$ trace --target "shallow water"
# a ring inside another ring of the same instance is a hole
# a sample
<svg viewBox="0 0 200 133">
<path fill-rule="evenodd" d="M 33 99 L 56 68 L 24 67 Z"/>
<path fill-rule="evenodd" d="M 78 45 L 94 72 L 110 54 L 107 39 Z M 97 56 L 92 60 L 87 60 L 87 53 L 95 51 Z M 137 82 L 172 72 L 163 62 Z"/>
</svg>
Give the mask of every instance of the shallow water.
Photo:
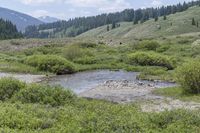
<svg viewBox="0 0 200 133">
<path fill-rule="evenodd" d="M 61 85 L 62 87 L 71 89 L 73 91 L 78 94 L 85 91 L 92 89 L 97 86 L 102 84 L 107 81 L 112 80 L 126 80 L 136 82 L 152 83 L 154 86 L 159 87 L 166 87 L 174 85 L 175 84 L 164 82 L 158 82 L 144 81 L 140 81 L 136 79 L 136 78 L 139 73 L 135 72 L 118 71 L 102 70 L 97 70 L 93 71 L 90 71 L 75 73 L 76 74 L 58 76 L 51 78 L 48 82 L 49 84 L 54 85 Z"/>
</svg>

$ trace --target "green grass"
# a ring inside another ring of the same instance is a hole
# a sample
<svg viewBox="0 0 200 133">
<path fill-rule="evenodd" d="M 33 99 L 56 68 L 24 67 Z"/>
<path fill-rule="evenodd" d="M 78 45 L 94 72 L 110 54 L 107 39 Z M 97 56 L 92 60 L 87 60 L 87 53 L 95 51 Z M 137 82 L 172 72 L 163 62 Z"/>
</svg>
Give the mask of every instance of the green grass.
<svg viewBox="0 0 200 133">
<path fill-rule="evenodd" d="M 180 87 L 170 87 L 172 88 L 167 88 L 159 89 L 154 91 L 155 94 L 160 95 L 171 97 L 185 101 L 192 101 L 200 103 L 200 94 L 195 94 L 197 95 L 193 94 L 186 93 L 183 91 L 185 90 Z"/>
<path fill-rule="evenodd" d="M 29 66 L 29 65 L 24 64 L 17 62 L 13 62 L 1 61 L 0 64 L 0 71 L 5 72 L 10 72 L 21 73 L 25 73 L 40 74 L 45 74 L 45 72 L 38 71 L 37 68 Z"/>
</svg>

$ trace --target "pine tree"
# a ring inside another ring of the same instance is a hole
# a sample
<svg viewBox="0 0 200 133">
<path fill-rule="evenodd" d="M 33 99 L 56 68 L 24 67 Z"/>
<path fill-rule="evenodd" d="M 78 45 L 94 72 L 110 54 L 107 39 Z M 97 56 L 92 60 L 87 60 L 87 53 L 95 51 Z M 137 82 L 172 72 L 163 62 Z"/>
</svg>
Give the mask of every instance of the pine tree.
<svg viewBox="0 0 200 133">
<path fill-rule="evenodd" d="M 196 25 L 195 20 L 196 19 L 192 18 L 192 25 Z"/>
<path fill-rule="evenodd" d="M 107 31 L 111 30 L 110 29 L 110 26 L 108 24 L 107 26 Z"/>
<path fill-rule="evenodd" d="M 7 39 L 11 39 L 20 38 L 22 37 L 22 33 L 18 32 L 16 26 L 11 23 L 10 21 L 6 21 L 2 19 L 0 19 L 0 40 Z"/>
<path fill-rule="evenodd" d="M 163 19 L 166 20 L 167 18 L 165 14 Z"/>
<path fill-rule="evenodd" d="M 158 16 L 155 17 L 155 22 L 159 21 L 158 20 Z"/>
<path fill-rule="evenodd" d="M 116 23 L 114 21 L 112 24 L 112 29 L 115 29 L 116 27 Z"/>
</svg>

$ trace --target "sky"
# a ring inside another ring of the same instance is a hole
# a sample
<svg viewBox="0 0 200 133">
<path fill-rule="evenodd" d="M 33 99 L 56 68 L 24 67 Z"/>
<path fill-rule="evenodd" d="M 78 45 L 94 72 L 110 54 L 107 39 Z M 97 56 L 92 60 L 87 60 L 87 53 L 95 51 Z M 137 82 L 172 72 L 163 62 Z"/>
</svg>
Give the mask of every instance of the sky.
<svg viewBox="0 0 200 133">
<path fill-rule="evenodd" d="M 60 19 L 67 20 L 70 18 L 85 16 L 90 16 L 97 15 L 103 13 L 107 13 L 121 11 L 124 9 L 131 8 L 137 9 L 139 8 L 154 7 L 158 7 L 164 5 L 169 5 L 173 4 L 182 3 L 185 1 L 192 1 L 190 0 L 0 0 L 0 7 L 4 7 L 7 8 L 27 14 L 28 14 L 34 17 L 47 16 L 55 17 Z"/>
</svg>

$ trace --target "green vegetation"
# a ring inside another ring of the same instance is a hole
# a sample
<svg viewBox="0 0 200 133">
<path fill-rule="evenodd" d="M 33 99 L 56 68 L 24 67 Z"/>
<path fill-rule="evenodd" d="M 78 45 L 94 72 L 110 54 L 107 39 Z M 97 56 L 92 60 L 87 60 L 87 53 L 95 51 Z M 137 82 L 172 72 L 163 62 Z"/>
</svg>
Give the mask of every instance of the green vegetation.
<svg viewBox="0 0 200 133">
<path fill-rule="evenodd" d="M 157 39 L 149 39 L 137 40 L 136 42 L 132 42 L 132 44 L 125 44 L 117 46 L 109 46 L 102 43 L 89 43 L 86 40 L 81 42 L 79 39 L 48 40 L 39 40 L 34 39 L 24 40 L 12 40 L 12 43 L 16 42 L 20 45 L 13 46 L 10 41 L 4 41 L 0 42 L 0 46 L 2 50 L 0 56 L 0 70 L 8 72 L 35 73 L 33 74 L 40 73 L 38 74 L 45 73 L 64 74 L 68 69 L 73 71 L 69 73 L 74 72 L 98 69 L 110 69 L 115 70 L 122 69 L 130 71 L 138 71 L 142 72 L 139 77 L 141 79 L 174 81 L 174 68 L 181 65 L 189 60 L 200 57 L 199 52 L 200 48 L 198 44 L 198 34 L 191 34 L 187 35 L 183 35 L 172 37 L 167 37 L 163 40 Z M 16 51 L 12 48 L 14 47 L 19 49 Z M 135 58 L 130 59 L 131 55 Z M 35 46 L 32 44 L 38 44 Z"/>
<path fill-rule="evenodd" d="M 15 91 L 12 97 L 1 102 L 0 103 L 0 130 L 3 132 L 39 132 L 43 133 L 54 132 L 86 132 L 84 133 L 91 132 L 175 132 L 173 131 L 182 132 L 196 132 L 200 131 L 200 116 L 199 111 L 193 111 L 177 110 L 169 112 L 167 111 L 160 113 L 146 113 L 142 112 L 134 105 L 122 105 L 101 101 L 89 100 L 78 98 L 70 91 L 64 90 L 60 87 L 52 87 L 44 85 L 39 85 L 35 84 L 31 85 L 24 85 L 24 83 L 17 81 L 17 83 L 23 84 L 23 86 L 20 86 L 20 91 Z M 6 79 L 4 79 L 0 82 L 0 86 L 10 86 L 10 82 L 1 82 Z M 10 78 L 5 80 L 11 80 Z"/>
<path fill-rule="evenodd" d="M 140 45 L 139 43 L 137 49 L 140 50 L 149 50 L 152 51 L 150 50 L 155 51 L 160 47 L 160 44 L 157 42 L 155 41 L 145 40 L 141 42 L 140 41 Z"/>
<path fill-rule="evenodd" d="M 185 101 L 191 101 L 198 102 L 199 104 L 200 100 L 200 95 L 198 94 L 192 94 L 185 92 L 183 88 L 179 87 L 170 87 L 172 88 L 167 88 L 159 89 L 154 91 L 155 94 L 160 95 L 166 96 L 178 99 Z"/>
<path fill-rule="evenodd" d="M 29 85 L 24 89 L 20 90 L 12 99 L 14 101 L 19 101 L 23 103 L 33 103 L 48 104 L 52 106 L 59 106 L 63 105 L 67 103 L 69 104 L 74 102 L 75 98 L 74 94 L 71 91 L 67 90 L 62 89 L 64 88 L 58 87 L 51 87 L 46 85 L 42 85 L 32 84 L 33 85 Z"/>
<path fill-rule="evenodd" d="M 20 39 L 0 41 L 0 71 L 38 74 L 70 74 L 76 72 L 97 69 L 107 69 L 116 70 L 123 69 L 129 71 L 139 71 L 138 79 L 154 80 L 176 81 L 182 86 L 178 87 L 166 88 L 155 90 L 154 94 L 167 96 L 186 101 L 191 101 L 200 102 L 200 64 L 199 60 L 200 56 L 200 37 L 198 25 L 200 11 L 196 4 L 191 2 L 190 5 L 185 4 L 177 6 L 179 11 L 170 10 L 173 8 L 161 8 L 158 10 L 169 11 L 169 14 L 156 15 L 148 16 L 148 12 L 140 12 L 148 9 L 134 11 L 130 9 L 120 13 L 96 16 L 104 19 L 99 19 L 99 21 L 92 21 L 98 25 L 87 22 L 85 27 L 79 23 L 84 24 L 81 18 L 70 20 L 70 27 L 62 27 L 67 25 L 68 22 L 61 22 L 39 26 L 39 28 L 34 26 L 28 28 L 31 32 L 26 32 L 30 38 L 34 35 L 38 37 L 50 37 L 49 32 L 56 31 L 53 37 L 75 36 L 89 29 L 96 28 L 81 35 L 75 38 L 55 39 Z M 154 132 L 164 133 L 171 132 L 178 132 L 182 133 L 189 132 L 200 132 L 200 110 L 193 111 L 181 110 L 166 111 L 158 113 L 152 112 L 150 113 L 142 112 L 138 106 L 134 104 L 115 104 L 105 101 L 86 99 L 78 97 L 72 92 L 59 86 L 52 86 L 40 84 L 26 84 L 11 78 L 1 78 L 0 83 L 0 132 L 19 133 L 29 132 L 32 133 L 39 132 L 43 133 L 56 132 L 60 133 L 65 132 L 98 133 L 107 132 L 105 133 L 148 132 L 146 133 Z M 117 18 L 116 22 L 106 22 L 105 18 Z M 75 22 L 78 26 L 74 25 L 72 27 L 71 22 Z M 181 12 L 192 6 L 186 12 Z M 194 20 L 195 26 L 190 23 Z M 52 28 L 46 30 L 46 26 Z M 86 17 L 83 21 L 87 21 Z M 53 25 L 58 27 L 50 27 Z M 103 26 L 98 28 L 95 26 Z M 60 29 L 58 25 L 61 25 Z"/>
<path fill-rule="evenodd" d="M 1 79 L 0 80 L 0 100 L 3 101 L 11 98 L 15 93 L 19 91 L 26 86 L 25 85 L 25 84 L 20 82 L 17 80 L 10 78 L 3 78 Z"/>
<path fill-rule="evenodd" d="M 177 73 L 177 77 L 176 75 L 178 83 L 180 83 L 182 87 L 187 92 L 193 93 L 196 94 L 200 94 L 200 61 L 198 60 L 193 60 L 195 61 L 191 61 L 178 68 Z"/>
<path fill-rule="evenodd" d="M 34 55 L 29 57 L 28 57 L 26 61 L 25 61 L 27 64 L 37 68 L 42 71 L 45 71 L 54 73 L 59 75 L 60 74 L 69 74 L 74 72 L 75 70 L 73 69 L 75 69 L 72 63 L 61 57 L 53 55 Z"/>
<path fill-rule="evenodd" d="M 132 64 L 136 64 L 144 66 L 159 66 L 166 67 L 168 69 L 173 69 L 173 65 L 169 58 L 166 56 L 161 55 L 153 52 L 135 52 L 137 53 L 130 54 L 129 57 L 129 62 Z"/>
</svg>

